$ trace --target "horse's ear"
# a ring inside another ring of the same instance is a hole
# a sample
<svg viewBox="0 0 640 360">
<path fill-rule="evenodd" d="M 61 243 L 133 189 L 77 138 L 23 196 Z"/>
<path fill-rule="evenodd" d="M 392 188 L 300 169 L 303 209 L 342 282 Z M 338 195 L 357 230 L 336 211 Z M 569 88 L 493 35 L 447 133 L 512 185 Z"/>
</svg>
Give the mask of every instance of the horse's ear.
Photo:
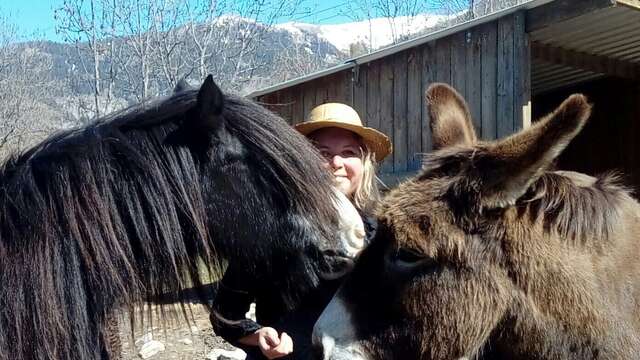
<svg viewBox="0 0 640 360">
<path fill-rule="evenodd" d="M 220 116 L 223 110 L 225 101 L 223 93 L 213 80 L 212 75 L 208 75 L 201 87 L 197 96 L 197 109 L 198 117 L 196 120 L 200 126 L 210 129 L 218 129 L 222 124 L 222 119 Z"/>
<path fill-rule="evenodd" d="M 472 145 L 476 143 L 477 139 L 472 123 L 470 113 L 467 104 L 461 95 L 451 87 L 442 83 L 435 83 L 429 87 L 426 93 L 426 99 L 428 106 L 432 134 L 433 146 L 435 150 L 456 145 Z"/>
<path fill-rule="evenodd" d="M 186 78 L 181 78 L 176 85 L 173 90 L 173 93 L 176 94 L 192 89 L 191 85 L 187 82 Z"/>
<path fill-rule="evenodd" d="M 529 128 L 491 145 L 474 160 L 474 164 L 482 177 L 482 197 L 483 206 L 495 208 L 511 205 L 526 192 L 530 185 L 542 175 L 576 135 L 580 132 L 591 113 L 591 106 L 584 95 L 573 95 L 566 100 L 554 111 Z"/>
</svg>

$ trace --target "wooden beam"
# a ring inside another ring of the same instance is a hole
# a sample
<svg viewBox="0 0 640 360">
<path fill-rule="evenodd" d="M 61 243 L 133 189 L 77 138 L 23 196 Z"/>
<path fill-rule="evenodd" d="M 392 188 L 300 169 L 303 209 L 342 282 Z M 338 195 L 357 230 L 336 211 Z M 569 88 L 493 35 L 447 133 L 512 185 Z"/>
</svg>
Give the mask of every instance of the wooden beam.
<svg viewBox="0 0 640 360">
<path fill-rule="evenodd" d="M 618 77 L 634 80 L 640 80 L 640 64 L 630 62 L 601 55 L 595 55 L 587 53 L 563 48 L 537 42 L 532 42 L 532 58 L 549 63 L 558 65 L 562 65 L 593 72 Z"/>
<path fill-rule="evenodd" d="M 527 12 L 526 21 L 526 31 L 530 33 L 556 23 L 563 21 L 589 13 L 598 10 L 611 7 L 616 4 L 616 0 L 556 0 L 545 5 L 531 9 Z M 621 2 L 622 0 L 617 1 Z"/>
<path fill-rule="evenodd" d="M 640 0 L 616 0 L 617 4 L 624 6 L 625 6 L 638 10 L 640 10 Z"/>
</svg>

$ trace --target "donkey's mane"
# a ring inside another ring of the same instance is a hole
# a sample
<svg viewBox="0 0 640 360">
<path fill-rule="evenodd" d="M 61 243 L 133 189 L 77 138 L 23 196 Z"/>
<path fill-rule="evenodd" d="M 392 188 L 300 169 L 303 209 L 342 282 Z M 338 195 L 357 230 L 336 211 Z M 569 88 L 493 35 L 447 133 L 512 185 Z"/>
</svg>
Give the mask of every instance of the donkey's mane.
<svg viewBox="0 0 640 360">
<path fill-rule="evenodd" d="M 42 358 L 90 359 L 100 357 L 99 340 L 86 334 L 99 334 L 101 330 L 97 320 L 104 319 L 109 309 L 201 283 L 196 258 L 204 259 L 211 271 L 220 271 L 217 252 L 235 248 L 234 238 L 217 240 L 213 249 L 208 235 L 203 189 L 216 185 L 201 182 L 199 169 L 204 166 L 187 146 L 173 146 L 167 142 L 187 118 L 197 102 L 197 90 L 187 90 L 166 98 L 134 106 L 103 118 L 88 126 L 59 133 L 28 150 L 11 156 L 0 168 L 0 348 L 29 349 L 34 338 L 40 344 L 46 342 Z M 225 128 L 256 156 L 263 175 L 287 208 L 314 220 L 321 233 L 329 236 L 336 217 L 331 198 L 330 178 L 310 144 L 274 114 L 240 97 L 227 96 L 222 114 Z M 264 256 L 274 244 L 257 242 L 255 247 L 244 247 L 243 251 L 255 252 L 256 259 Z M 309 263 L 303 271 L 314 272 Z"/>
<path fill-rule="evenodd" d="M 542 219 L 546 231 L 555 231 L 563 238 L 583 243 L 595 239 L 606 241 L 610 239 L 615 229 L 619 227 L 623 211 L 622 207 L 625 200 L 630 200 L 630 193 L 626 187 L 622 185 L 622 181 L 619 175 L 615 173 L 604 174 L 595 178 L 595 182 L 589 186 L 577 186 L 572 179 L 563 173 L 547 172 L 540 177 L 530 188 L 528 192 L 516 205 L 526 208 L 534 219 Z"/>
<path fill-rule="evenodd" d="M 624 202 L 630 199 L 630 190 L 624 186 L 619 174 L 613 173 L 604 174 L 594 178 L 593 183 L 583 186 L 577 185 L 568 173 L 550 171 L 545 173 L 531 185 L 525 195 L 516 202 L 519 213 L 530 216 L 532 222 L 542 221 L 546 232 L 555 232 L 563 238 L 582 243 L 590 239 L 601 239 L 606 241 L 619 224 Z M 481 181 L 476 169 L 472 164 L 474 159 L 482 156 L 483 150 L 481 146 L 477 148 L 459 147 L 451 147 L 426 155 L 423 161 L 423 170 L 418 179 L 440 179 L 445 181 L 441 195 L 449 201 L 457 215 L 464 218 L 481 212 Z M 461 219 L 468 223 L 469 219 Z"/>
</svg>

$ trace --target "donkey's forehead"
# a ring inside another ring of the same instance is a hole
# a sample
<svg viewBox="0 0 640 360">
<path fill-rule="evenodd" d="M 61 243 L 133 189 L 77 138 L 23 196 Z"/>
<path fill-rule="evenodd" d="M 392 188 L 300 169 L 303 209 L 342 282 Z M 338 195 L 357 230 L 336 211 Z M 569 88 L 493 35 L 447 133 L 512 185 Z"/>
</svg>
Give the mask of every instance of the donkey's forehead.
<svg viewBox="0 0 640 360">
<path fill-rule="evenodd" d="M 432 254 L 440 241 L 446 241 L 447 234 L 451 234 L 454 226 L 454 218 L 447 203 L 442 198 L 442 188 L 448 185 L 436 180 L 407 182 L 390 193 L 385 199 L 378 214 L 381 223 L 389 227 L 394 233 L 394 240 L 397 246 L 406 246 L 416 249 L 420 249 Z"/>
<path fill-rule="evenodd" d="M 441 190 L 444 184 L 438 179 L 423 180 L 425 181 L 413 180 L 409 181 L 400 185 L 389 193 L 384 199 L 378 213 L 382 218 L 404 221 L 409 218 L 416 218 L 431 214 L 433 207 L 441 206 L 436 203 L 442 192 Z"/>
</svg>

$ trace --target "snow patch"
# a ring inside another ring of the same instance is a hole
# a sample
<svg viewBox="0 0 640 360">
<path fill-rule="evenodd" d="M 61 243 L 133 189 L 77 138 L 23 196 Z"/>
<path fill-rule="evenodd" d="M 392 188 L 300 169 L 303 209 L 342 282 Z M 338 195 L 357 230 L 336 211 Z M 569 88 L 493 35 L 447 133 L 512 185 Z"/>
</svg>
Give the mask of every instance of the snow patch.
<svg viewBox="0 0 640 360">
<path fill-rule="evenodd" d="M 361 42 L 368 46 L 372 49 L 376 49 L 394 42 L 394 39 L 398 39 L 415 34 L 424 30 L 435 26 L 456 16 L 438 15 L 426 13 L 415 16 L 405 16 L 393 18 L 376 18 L 369 20 L 339 24 L 323 25 L 295 22 L 289 22 L 275 25 L 276 28 L 288 31 L 295 35 L 300 35 L 304 32 L 314 33 L 328 41 L 341 51 L 349 53 L 350 45 Z"/>
</svg>

